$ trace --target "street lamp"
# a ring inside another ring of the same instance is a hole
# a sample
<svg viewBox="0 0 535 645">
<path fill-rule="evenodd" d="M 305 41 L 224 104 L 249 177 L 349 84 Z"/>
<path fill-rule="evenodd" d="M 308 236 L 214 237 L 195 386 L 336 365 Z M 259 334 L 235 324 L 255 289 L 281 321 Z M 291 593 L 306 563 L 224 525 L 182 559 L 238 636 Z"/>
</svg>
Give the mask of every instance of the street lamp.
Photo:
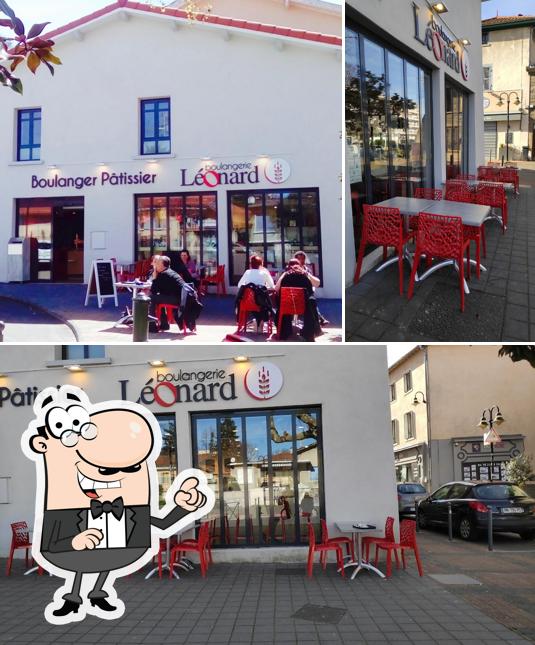
<svg viewBox="0 0 535 645">
<path fill-rule="evenodd" d="M 486 410 L 483 410 L 481 418 L 478 424 L 478 427 L 486 431 L 492 431 L 494 427 L 502 424 L 505 420 L 497 404 Z M 491 473 L 490 479 L 492 480 L 494 461 L 494 440 L 490 441 L 491 453 Z"/>
<path fill-rule="evenodd" d="M 509 161 L 509 145 L 510 123 L 510 105 L 512 96 L 516 96 L 515 105 L 518 106 L 521 104 L 520 98 L 517 91 L 513 91 L 507 92 L 503 91 L 498 95 L 494 93 L 492 94 L 499 99 L 497 105 L 498 107 L 502 107 L 504 105 L 503 101 L 503 97 L 505 97 L 507 101 L 507 122 L 506 145 L 506 160 Z"/>
<path fill-rule="evenodd" d="M 427 404 L 427 401 L 423 392 L 421 391 L 417 391 L 414 396 L 413 401 L 413 405 L 418 405 L 419 403 L 423 403 Z M 420 402 L 418 399 L 418 395 L 421 394 L 422 398 L 422 399 Z"/>
</svg>

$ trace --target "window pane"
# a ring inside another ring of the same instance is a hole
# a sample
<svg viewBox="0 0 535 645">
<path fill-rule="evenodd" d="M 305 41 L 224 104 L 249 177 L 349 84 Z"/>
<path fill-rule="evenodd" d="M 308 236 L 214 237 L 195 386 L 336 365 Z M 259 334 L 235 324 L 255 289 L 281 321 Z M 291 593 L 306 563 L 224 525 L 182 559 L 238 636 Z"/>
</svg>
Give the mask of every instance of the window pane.
<svg viewBox="0 0 535 645">
<path fill-rule="evenodd" d="M 153 220 L 153 254 L 163 254 L 168 250 L 167 227 L 167 197 L 153 197 Z"/>
<path fill-rule="evenodd" d="M 302 232 L 303 244 L 302 249 L 307 255 L 309 264 L 309 268 L 313 274 L 319 277 L 320 273 L 319 250 L 319 232 L 320 228 L 319 221 L 319 212 L 318 195 L 315 190 L 310 192 L 303 192 L 301 196 L 302 216 Z"/>
<path fill-rule="evenodd" d="M 156 416 L 160 426 L 162 435 L 162 446 L 160 454 L 157 460 L 157 468 L 159 484 L 159 501 L 161 507 L 165 504 L 165 494 L 173 482 L 178 473 L 177 462 L 176 427 L 175 415 L 160 414 Z"/>
<path fill-rule="evenodd" d="M 146 111 L 144 115 L 144 133 L 145 139 L 150 138 L 154 138 L 155 134 L 155 113 Z"/>
<path fill-rule="evenodd" d="M 36 113 L 33 124 L 33 144 L 36 146 L 40 146 L 41 142 L 41 120 L 40 113 Z"/>
<path fill-rule="evenodd" d="M 296 415 L 296 441 L 298 488 L 298 495 L 300 526 L 300 543 L 308 543 L 308 522 L 313 523 L 317 537 L 319 536 L 320 508 L 321 502 L 320 498 L 319 475 L 318 435 L 319 431 L 317 413 L 304 411 Z"/>
<path fill-rule="evenodd" d="M 169 197 L 169 220 L 170 250 L 175 251 L 179 251 L 184 248 L 183 225 L 183 197 Z"/>
<path fill-rule="evenodd" d="M 265 221 L 267 246 L 266 247 L 265 262 L 266 266 L 282 269 L 283 265 L 281 237 L 281 198 L 280 193 L 267 193 L 265 196 L 265 202 L 266 216 Z"/>
<path fill-rule="evenodd" d="M 264 221 L 263 198 L 262 194 L 251 193 L 247 198 L 248 208 L 248 236 L 249 244 L 252 248 L 250 250 L 250 255 L 256 253 L 262 256 L 264 255 L 263 247 L 264 243 Z"/>
<path fill-rule="evenodd" d="M 139 197 L 137 201 L 137 256 L 139 260 L 148 258 L 152 255 L 151 242 L 151 198 Z"/>
<path fill-rule="evenodd" d="M 220 420 L 220 441 L 222 460 L 222 475 L 224 510 L 224 524 L 226 528 L 226 543 L 238 544 L 240 524 L 246 525 L 243 469 L 244 461 L 242 435 L 242 422 L 240 417 L 225 417 Z"/>
<path fill-rule="evenodd" d="M 197 450 L 195 463 L 197 467 L 203 471 L 206 475 L 208 485 L 214 493 L 215 499 L 215 503 L 212 511 L 208 517 L 211 527 L 211 535 L 214 539 L 214 544 L 221 544 L 225 532 L 221 525 L 219 494 L 219 476 L 217 426 L 217 419 L 214 418 L 210 419 L 197 419 L 195 425 L 195 441 Z"/>
<path fill-rule="evenodd" d="M 143 154 L 155 154 L 156 152 L 156 142 L 154 141 L 145 141 L 143 144 Z"/>
<path fill-rule="evenodd" d="M 29 148 L 21 148 L 19 152 L 19 160 L 22 161 L 26 161 L 31 160 L 31 149 Z"/>
<path fill-rule="evenodd" d="M 202 260 L 202 264 L 210 269 L 217 267 L 217 199 L 216 195 L 202 195 L 202 221 L 203 237 Z M 197 262 L 201 263 L 201 257 L 196 257 Z"/>
<path fill-rule="evenodd" d="M 87 358 L 104 358 L 106 354 L 105 351 L 105 346 L 101 345 L 88 345 L 87 348 Z"/>
<path fill-rule="evenodd" d="M 420 95 L 421 101 L 420 105 L 422 126 L 421 131 L 422 140 L 421 144 L 422 150 L 422 165 L 424 174 L 423 179 L 425 187 L 433 187 L 433 170 L 432 166 L 433 162 L 432 133 L 431 122 L 432 124 L 431 109 L 431 79 L 430 75 L 420 70 Z"/>
<path fill-rule="evenodd" d="M 30 140 L 30 122 L 27 120 L 21 120 L 20 127 L 20 141 L 21 145 L 25 146 L 30 145 L 31 141 Z"/>
<path fill-rule="evenodd" d="M 201 219 L 200 206 L 200 196 L 197 195 L 185 196 L 186 225 L 185 244 L 192 257 L 200 258 L 201 245 L 200 242 L 200 223 Z"/>
<path fill-rule="evenodd" d="M 232 270 L 231 283 L 236 284 L 244 273 L 247 265 L 247 240 L 248 238 L 246 224 L 246 212 L 247 196 L 244 194 L 236 194 L 231 196 L 231 214 L 230 212 L 231 224 L 232 256 Z"/>
<path fill-rule="evenodd" d="M 157 150 L 158 154 L 167 154 L 171 152 L 171 144 L 170 140 L 160 140 L 158 143 Z"/>
<path fill-rule="evenodd" d="M 389 52 L 388 56 L 389 94 L 390 144 L 392 154 L 393 172 L 393 189 L 395 195 L 407 196 L 407 146 L 406 117 L 405 108 L 409 106 L 409 102 L 405 100 L 404 73 L 404 64 L 402 59 Z"/>
<path fill-rule="evenodd" d="M 270 542 L 295 542 L 294 516 L 296 503 L 293 476 L 294 453 L 292 431 L 292 415 L 274 415 L 269 417 L 271 444 L 272 488 L 270 498 L 272 500 Z"/>
<path fill-rule="evenodd" d="M 421 185 L 422 172 L 421 163 L 420 127 L 419 77 L 418 68 L 411 64 L 406 63 L 406 80 L 407 96 L 406 100 L 407 110 L 407 129 L 408 151 L 410 195 L 414 195 L 414 188 Z"/>
<path fill-rule="evenodd" d="M 169 112 L 167 108 L 161 109 L 159 113 L 158 124 L 158 138 L 169 138 L 170 134 L 170 123 Z"/>
<path fill-rule="evenodd" d="M 265 416 L 247 416 L 246 423 L 247 446 L 246 450 L 247 458 L 247 477 L 249 520 L 249 534 L 254 544 L 266 544 L 270 520 L 269 485 L 267 423 Z"/>
<path fill-rule="evenodd" d="M 301 249 L 300 233 L 301 219 L 299 209 L 299 194 L 295 192 L 290 193 L 283 193 L 282 198 L 282 220 L 284 228 L 284 236 L 285 244 L 283 265 L 286 265 L 296 252 Z"/>
<path fill-rule="evenodd" d="M 62 347 L 62 358 L 65 360 L 76 360 L 84 358 L 84 347 L 86 346 L 80 345 L 70 345 Z"/>
</svg>

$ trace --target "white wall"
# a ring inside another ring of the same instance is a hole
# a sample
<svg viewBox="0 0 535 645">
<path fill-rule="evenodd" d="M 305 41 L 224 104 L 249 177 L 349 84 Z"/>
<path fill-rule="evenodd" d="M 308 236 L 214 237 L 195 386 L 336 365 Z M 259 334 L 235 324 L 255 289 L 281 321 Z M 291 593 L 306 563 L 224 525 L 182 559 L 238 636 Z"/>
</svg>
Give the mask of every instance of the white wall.
<svg viewBox="0 0 535 645">
<path fill-rule="evenodd" d="M 297 346 L 272 349 L 261 347 L 246 348 L 251 357 L 260 356 L 278 365 L 284 376 L 284 387 L 277 396 L 266 402 L 256 401 L 247 394 L 243 385 L 243 377 L 248 365 L 233 363 L 233 348 L 203 347 L 158 350 L 140 347 L 110 346 L 107 353 L 112 359 L 112 366 L 88 367 L 84 374 L 71 374 L 62 368 L 45 368 L 44 363 L 55 359 L 53 347 L 35 346 L 29 362 L 27 348 L 15 345 L 0 347 L 0 364 L 5 372 L 26 366 L 26 370 L 1 380 L 0 387 L 24 389 L 35 384 L 40 388 L 69 382 L 84 387 L 92 401 L 120 398 L 119 379 L 129 379 L 129 397 L 135 399 L 146 382 L 156 372 L 146 364 L 149 359 L 162 358 L 168 361 L 169 371 L 178 366 L 169 364 L 173 360 L 182 361 L 178 367 L 189 370 L 224 368 L 235 372 L 238 398 L 233 402 L 219 401 L 199 404 L 181 403 L 169 408 L 149 406 L 153 412 L 176 412 L 179 469 L 191 466 L 191 441 L 190 412 L 200 411 L 318 405 L 322 406 L 325 501 L 326 514 L 330 530 L 335 532 L 334 523 L 339 520 L 359 520 L 373 522 L 382 527 L 387 515 L 397 515 L 388 399 L 386 350 L 384 346 L 363 346 L 302 348 Z M 32 416 L 31 407 L 17 407 L 5 402 L 0 409 L 0 477 L 11 477 L 11 504 L 0 504 L 0 557 L 6 556 L 9 545 L 9 523 L 25 519 L 32 525 L 35 494 L 34 464 L 24 457 L 20 448 L 20 437 Z M 259 550 L 253 549 L 219 555 L 228 558 L 257 559 Z M 264 557 L 281 558 L 280 549 L 266 549 Z M 284 557 L 303 559 L 290 549 Z"/>
<path fill-rule="evenodd" d="M 199 169 L 205 156 L 216 162 L 257 161 L 260 155 L 285 158 L 293 170 L 287 182 L 275 187 L 300 188 L 319 187 L 322 225 L 324 288 L 318 295 L 339 298 L 341 294 L 340 174 L 341 170 L 339 112 L 342 98 L 340 48 L 286 39 L 279 50 L 275 39 L 240 30 L 223 30 L 204 23 L 192 24 L 184 22 L 175 30 L 176 21 L 164 17 L 115 12 L 112 16 L 83 27 L 81 43 L 69 34 L 57 38 L 57 54 L 63 62 L 52 79 L 46 70 L 23 75 L 25 90 L 23 98 L 5 89 L 0 106 L 0 118 L 7 125 L 0 133 L 0 211 L 3 223 L 0 230 L 0 282 L 6 280 L 5 250 L 8 238 L 14 233 L 15 197 L 85 196 L 85 279 L 93 259 L 113 256 L 124 262 L 134 260 L 134 193 L 193 191 L 179 186 L 179 168 Z M 156 165 L 135 158 L 139 153 L 139 98 L 170 96 L 172 107 L 172 151 L 177 158 L 160 159 Z M 31 189 L 31 176 L 75 176 L 98 175 L 104 170 L 135 173 L 141 170 L 159 173 L 155 185 L 74 189 Z M 42 165 L 14 165 L 15 109 L 41 105 L 43 122 Z M 227 193 L 225 186 L 218 188 L 219 262 L 229 267 L 227 229 Z M 90 250 L 91 232 L 107 231 L 107 249 Z M 259 185 L 227 187 L 236 189 L 274 187 L 265 178 Z M 57 165 L 58 171 L 49 170 L 49 165 Z M 101 168 L 98 162 L 106 162 L 107 168 Z"/>
</svg>

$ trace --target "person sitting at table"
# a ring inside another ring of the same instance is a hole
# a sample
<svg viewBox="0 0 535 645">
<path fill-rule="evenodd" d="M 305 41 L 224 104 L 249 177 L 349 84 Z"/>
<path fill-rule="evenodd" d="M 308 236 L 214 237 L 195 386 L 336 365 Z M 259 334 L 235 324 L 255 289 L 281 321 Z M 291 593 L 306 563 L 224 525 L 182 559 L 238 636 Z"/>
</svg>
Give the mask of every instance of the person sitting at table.
<svg viewBox="0 0 535 645">
<path fill-rule="evenodd" d="M 190 254 L 187 249 L 180 250 L 180 258 L 185 268 L 189 273 L 192 278 L 195 285 L 197 287 L 200 280 L 200 275 L 198 267 L 196 261 L 192 259 Z"/>
<path fill-rule="evenodd" d="M 268 270 L 263 265 L 263 259 L 257 255 L 252 255 L 249 262 L 250 268 L 245 271 L 238 283 L 238 287 L 240 287 L 252 283 L 260 286 L 264 286 L 269 289 L 274 289 L 274 282 Z"/>
<path fill-rule="evenodd" d="M 182 276 L 170 268 L 170 258 L 166 256 L 154 256 L 153 261 L 154 270 L 152 274 L 150 314 L 155 317 L 156 307 L 159 304 L 168 304 L 180 307 L 182 288 L 186 283 Z M 164 331 L 169 329 L 169 322 L 166 315 L 166 310 L 164 309 L 161 314 L 160 329 Z M 178 325 L 179 322 L 179 308 L 174 313 Z"/>
<path fill-rule="evenodd" d="M 300 335 L 308 342 L 314 342 L 314 338 L 322 334 L 314 291 L 312 283 L 310 279 L 310 275 L 301 265 L 300 261 L 294 258 L 290 260 L 285 271 L 278 280 L 275 286 L 276 293 L 280 293 L 280 289 L 284 287 L 293 287 L 305 289 L 305 312 L 303 318 L 303 325 Z M 291 336 L 292 328 L 292 316 L 286 314 L 282 319 L 279 335 L 280 340 L 285 340 Z"/>
<path fill-rule="evenodd" d="M 314 275 L 310 269 L 311 265 L 305 252 L 301 250 L 294 253 L 294 258 L 298 260 L 303 268 L 307 271 L 310 280 L 312 284 L 314 290 L 320 286 L 321 282 L 319 278 Z M 318 307 L 318 311 L 319 321 L 321 326 L 330 324 L 329 322 L 322 314 Z"/>
</svg>

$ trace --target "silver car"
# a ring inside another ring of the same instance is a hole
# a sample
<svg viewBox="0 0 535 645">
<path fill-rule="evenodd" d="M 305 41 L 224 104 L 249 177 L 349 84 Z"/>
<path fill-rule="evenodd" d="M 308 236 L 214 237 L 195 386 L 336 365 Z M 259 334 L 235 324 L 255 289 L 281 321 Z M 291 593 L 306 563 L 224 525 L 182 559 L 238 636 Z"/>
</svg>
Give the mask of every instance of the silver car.
<svg viewBox="0 0 535 645">
<path fill-rule="evenodd" d="M 426 497 L 427 492 L 424 486 L 418 483 L 397 483 L 397 490 L 399 513 L 401 515 L 415 515 L 415 503 Z"/>
</svg>

